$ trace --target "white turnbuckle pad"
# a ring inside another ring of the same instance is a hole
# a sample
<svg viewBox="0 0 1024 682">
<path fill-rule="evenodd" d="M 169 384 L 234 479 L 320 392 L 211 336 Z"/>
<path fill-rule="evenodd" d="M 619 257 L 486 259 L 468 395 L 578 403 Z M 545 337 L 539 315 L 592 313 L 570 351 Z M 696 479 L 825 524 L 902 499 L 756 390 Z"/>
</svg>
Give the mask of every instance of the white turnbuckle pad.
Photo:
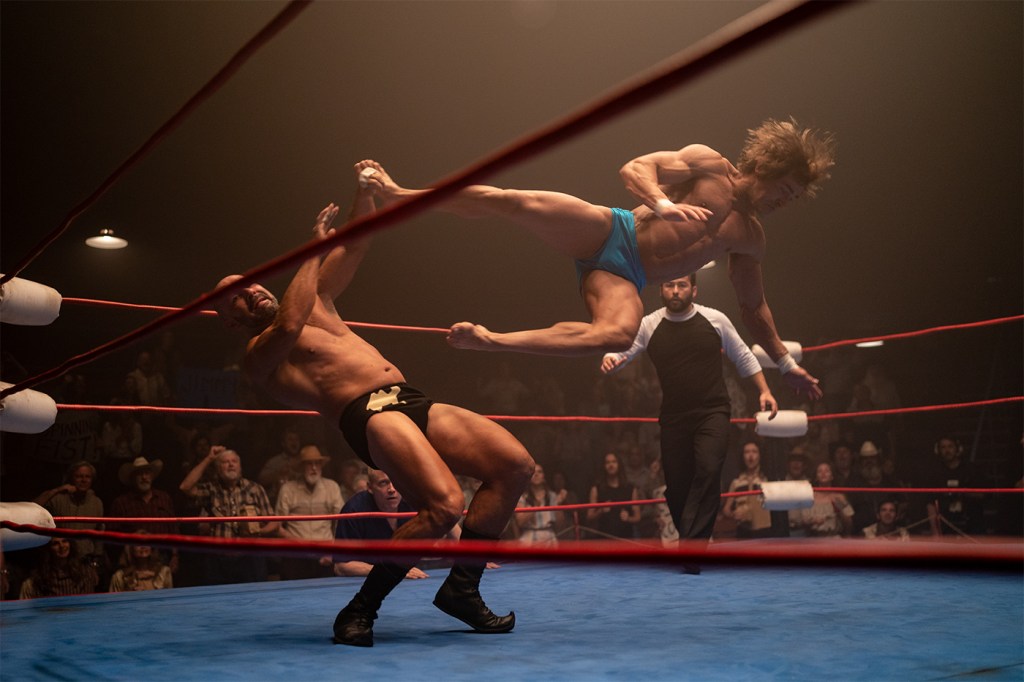
<svg viewBox="0 0 1024 682">
<path fill-rule="evenodd" d="M 779 481 L 761 483 L 764 510 L 779 511 L 813 507 L 813 489 L 811 483 L 805 480 Z"/>
<path fill-rule="evenodd" d="M 755 432 L 760 436 L 781 438 L 800 437 L 806 435 L 808 428 L 808 418 L 805 412 L 798 410 L 780 410 L 774 419 L 769 420 L 770 412 L 759 412 L 755 415 L 756 423 Z"/>
<path fill-rule="evenodd" d="M 55 528 L 55 522 L 49 511 L 37 504 L 30 502 L 22 502 L 10 503 L 0 502 L 0 520 L 8 521 L 19 524 L 30 525 L 47 528 Z M 3 528 L 0 532 L 0 544 L 4 552 L 36 547 L 49 543 L 50 537 L 27 532 L 21 532 Z"/>
<path fill-rule="evenodd" d="M 5 397 L 0 404 L 0 431 L 15 433 L 34 434 L 43 432 L 54 424 L 57 413 L 57 407 L 55 401 L 47 395 L 30 389 L 26 389 Z M 0 382 L 0 391 L 10 388 L 12 384 Z"/>
<path fill-rule="evenodd" d="M 33 282 L 15 277 L 0 287 L 0 322 L 19 325 L 38 326 L 48 325 L 58 317 L 62 300 L 61 295 L 53 288 Z"/>
</svg>

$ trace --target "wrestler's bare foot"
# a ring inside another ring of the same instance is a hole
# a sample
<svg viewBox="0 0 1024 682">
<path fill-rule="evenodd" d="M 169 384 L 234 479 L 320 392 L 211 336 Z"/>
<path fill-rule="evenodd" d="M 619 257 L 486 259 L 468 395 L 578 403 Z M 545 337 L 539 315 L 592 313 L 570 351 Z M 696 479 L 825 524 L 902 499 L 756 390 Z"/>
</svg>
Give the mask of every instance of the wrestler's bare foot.
<svg viewBox="0 0 1024 682">
<path fill-rule="evenodd" d="M 449 345 L 459 349 L 482 350 L 498 350 L 490 338 L 491 332 L 485 327 L 467 322 L 461 322 L 452 326 L 446 338 Z"/>
<path fill-rule="evenodd" d="M 407 190 L 398 186 L 378 162 L 367 159 L 355 164 L 354 169 L 359 179 L 360 186 L 368 189 L 386 206 L 418 193 L 414 190 Z"/>
</svg>

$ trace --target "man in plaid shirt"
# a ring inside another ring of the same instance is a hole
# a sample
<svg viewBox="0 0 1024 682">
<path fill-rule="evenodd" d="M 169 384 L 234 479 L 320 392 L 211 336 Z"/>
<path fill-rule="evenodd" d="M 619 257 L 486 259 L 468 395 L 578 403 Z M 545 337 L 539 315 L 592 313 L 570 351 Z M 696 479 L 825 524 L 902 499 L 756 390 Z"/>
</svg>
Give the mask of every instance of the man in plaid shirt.
<svg viewBox="0 0 1024 682">
<path fill-rule="evenodd" d="M 217 444 L 211 448 L 210 453 L 191 470 L 180 486 L 181 491 L 190 497 L 202 516 L 218 517 L 269 516 L 274 514 L 267 495 L 261 485 L 242 476 L 240 456 L 234 451 Z M 212 584 L 264 581 L 267 573 L 265 560 L 261 557 L 211 554 L 207 556 L 205 583 Z M 200 532 L 220 538 L 276 536 L 280 524 L 276 522 L 263 523 L 255 520 L 250 522 L 236 521 L 200 525 Z M 208 467 L 216 461 L 216 477 L 203 480 Z"/>
</svg>

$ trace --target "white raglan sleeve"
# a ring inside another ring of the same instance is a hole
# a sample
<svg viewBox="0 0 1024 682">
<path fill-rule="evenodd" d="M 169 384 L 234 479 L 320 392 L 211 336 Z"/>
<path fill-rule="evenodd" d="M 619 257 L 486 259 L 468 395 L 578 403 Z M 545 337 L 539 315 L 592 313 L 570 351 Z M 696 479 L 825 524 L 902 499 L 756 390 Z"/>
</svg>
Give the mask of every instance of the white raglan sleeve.
<svg viewBox="0 0 1024 682">
<path fill-rule="evenodd" d="M 736 368 L 739 375 L 744 378 L 754 375 L 762 370 L 760 364 L 746 343 L 742 340 L 733 324 L 725 314 L 715 309 L 700 306 L 699 310 L 712 324 L 719 333 L 724 351 L 726 355 Z"/>
</svg>

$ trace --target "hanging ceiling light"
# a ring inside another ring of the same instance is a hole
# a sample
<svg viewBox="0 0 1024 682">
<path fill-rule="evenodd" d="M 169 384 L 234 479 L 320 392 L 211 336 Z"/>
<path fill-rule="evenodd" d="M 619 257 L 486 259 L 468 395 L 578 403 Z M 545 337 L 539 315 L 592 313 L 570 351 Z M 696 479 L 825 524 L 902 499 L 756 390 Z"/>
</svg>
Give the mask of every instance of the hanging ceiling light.
<svg viewBox="0 0 1024 682">
<path fill-rule="evenodd" d="M 85 240 L 86 244 L 91 247 L 101 249 L 120 249 L 125 247 L 129 244 L 125 239 L 114 236 L 113 230 L 109 229 L 101 229 L 99 235 L 91 237 Z"/>
</svg>

